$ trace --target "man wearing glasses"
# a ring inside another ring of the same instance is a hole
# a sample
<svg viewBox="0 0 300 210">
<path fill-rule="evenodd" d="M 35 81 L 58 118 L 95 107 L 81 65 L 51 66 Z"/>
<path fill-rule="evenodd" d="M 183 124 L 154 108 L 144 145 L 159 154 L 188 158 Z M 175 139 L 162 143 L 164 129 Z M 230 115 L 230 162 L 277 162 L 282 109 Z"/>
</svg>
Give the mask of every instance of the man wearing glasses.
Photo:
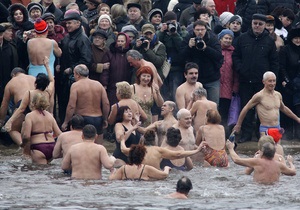
<svg viewBox="0 0 300 210">
<path fill-rule="evenodd" d="M 232 56 L 234 65 L 234 69 L 238 72 L 239 76 L 239 80 L 240 84 L 239 91 L 241 99 L 241 108 L 243 108 L 256 92 L 260 91 L 263 87 L 261 79 L 266 71 L 271 71 L 278 75 L 279 68 L 278 55 L 276 51 L 275 43 L 269 35 L 269 31 L 265 30 L 266 20 L 266 16 L 261 14 L 253 14 L 252 19 L 251 28 L 245 33 L 240 36 L 237 42 L 234 52 Z M 250 109 L 245 118 L 241 127 L 242 132 L 240 137 L 239 142 L 251 141 L 253 128 L 254 127 L 253 122 L 255 114 L 255 109 Z M 258 127 L 259 123 L 257 123 L 257 127 L 255 130 L 259 138 Z"/>
</svg>

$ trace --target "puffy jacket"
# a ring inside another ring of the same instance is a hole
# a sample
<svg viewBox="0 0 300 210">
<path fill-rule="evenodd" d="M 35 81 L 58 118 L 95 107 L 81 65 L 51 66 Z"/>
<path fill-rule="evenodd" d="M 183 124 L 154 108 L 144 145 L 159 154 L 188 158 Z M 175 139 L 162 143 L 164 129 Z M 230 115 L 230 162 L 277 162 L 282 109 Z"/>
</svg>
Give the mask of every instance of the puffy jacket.
<svg viewBox="0 0 300 210">
<path fill-rule="evenodd" d="M 194 33 L 186 36 L 182 44 L 182 53 L 181 58 L 187 62 L 194 62 L 198 64 L 199 68 L 199 72 L 198 81 L 202 83 L 207 83 L 216 81 L 220 79 L 220 68 L 223 63 L 223 57 L 219 41 L 215 35 L 211 31 L 207 31 L 203 39 L 207 46 L 204 50 L 200 50 L 195 47 L 190 48 L 188 44 L 190 39 L 195 37 Z"/>
<path fill-rule="evenodd" d="M 271 71 L 278 75 L 279 67 L 278 55 L 276 51 L 275 41 L 269 36 L 269 32 L 266 30 L 261 34 L 259 36 L 255 36 L 251 28 L 250 30 L 240 36 L 237 41 L 237 45 L 235 46 L 235 50 L 232 56 L 235 70 L 239 73 L 239 80 L 241 84 L 241 82 L 254 83 L 261 83 L 263 75 L 266 71 Z"/>
</svg>

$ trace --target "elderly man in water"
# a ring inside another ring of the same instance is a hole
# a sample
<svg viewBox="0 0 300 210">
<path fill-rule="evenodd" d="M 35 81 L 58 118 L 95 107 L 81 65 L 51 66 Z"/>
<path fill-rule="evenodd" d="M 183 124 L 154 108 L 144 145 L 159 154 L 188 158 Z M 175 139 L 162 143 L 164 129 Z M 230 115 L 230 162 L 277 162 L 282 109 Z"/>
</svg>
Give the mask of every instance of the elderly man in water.
<svg viewBox="0 0 300 210">
<path fill-rule="evenodd" d="M 184 176 L 178 180 L 176 188 L 176 192 L 172 193 L 166 196 L 170 198 L 181 199 L 187 199 L 189 191 L 194 187 L 192 187 L 192 183 L 191 181 L 188 177 Z"/>
<path fill-rule="evenodd" d="M 82 134 L 83 142 L 71 146 L 66 154 L 63 159 L 61 168 L 64 170 L 72 170 L 72 178 L 77 179 L 94 180 L 103 178 L 101 173 L 102 165 L 108 169 L 112 169 L 113 166 L 116 159 L 113 156 L 109 157 L 107 151 L 105 147 L 101 145 L 95 144 L 95 140 L 97 136 L 96 133 L 96 128 L 92 125 L 89 124 L 83 127 Z"/>
<path fill-rule="evenodd" d="M 262 153 L 261 158 L 241 158 L 235 153 L 234 148 L 234 144 L 227 139 L 226 145 L 229 151 L 231 157 L 234 162 L 239 165 L 250 167 L 254 169 L 254 173 L 253 180 L 256 182 L 263 184 L 271 184 L 278 181 L 281 173 L 290 176 L 296 175 L 296 170 L 293 164 L 293 160 L 292 156 L 288 155 L 287 160 L 290 166 L 289 168 L 284 164 L 274 159 L 275 152 L 276 150 L 274 145 L 269 142 L 263 144 L 262 149 Z"/>
</svg>

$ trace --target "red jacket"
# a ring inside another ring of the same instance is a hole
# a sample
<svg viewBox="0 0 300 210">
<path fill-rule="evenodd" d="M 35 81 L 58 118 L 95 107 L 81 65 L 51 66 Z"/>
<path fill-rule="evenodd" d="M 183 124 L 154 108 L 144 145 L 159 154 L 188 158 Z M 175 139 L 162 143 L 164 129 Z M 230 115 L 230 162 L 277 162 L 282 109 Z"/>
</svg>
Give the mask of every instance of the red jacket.
<svg viewBox="0 0 300 210">
<path fill-rule="evenodd" d="M 222 49 L 222 54 L 224 57 L 224 61 L 222 66 L 220 69 L 221 76 L 220 81 L 220 98 L 232 99 L 232 94 L 233 92 L 237 93 L 238 92 L 239 84 L 237 72 L 233 70 L 232 54 L 234 50 L 234 47 L 232 46 L 228 47 L 230 48 L 226 48 Z"/>
<path fill-rule="evenodd" d="M 234 14 L 235 6 L 237 0 L 214 0 L 216 6 L 216 10 L 218 14 L 219 15 L 223 13 L 225 11 L 232 12 L 230 13 Z"/>
</svg>

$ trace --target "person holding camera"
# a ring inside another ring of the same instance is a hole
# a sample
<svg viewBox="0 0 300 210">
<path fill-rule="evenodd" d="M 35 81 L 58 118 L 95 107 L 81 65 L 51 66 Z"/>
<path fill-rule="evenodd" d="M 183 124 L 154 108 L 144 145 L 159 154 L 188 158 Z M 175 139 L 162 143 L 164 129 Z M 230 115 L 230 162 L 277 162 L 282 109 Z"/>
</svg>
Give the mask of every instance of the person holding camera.
<svg viewBox="0 0 300 210">
<path fill-rule="evenodd" d="M 169 74 L 165 79 L 161 90 L 165 100 L 175 101 L 175 96 L 176 90 L 184 81 L 183 71 L 184 61 L 180 57 L 180 45 L 183 39 L 179 23 L 177 21 L 177 15 L 172 11 L 168 11 L 163 18 L 164 22 L 162 24 L 160 29 L 157 33 L 159 39 L 166 47 L 166 51 L 168 60 L 171 64 L 171 68 Z"/>
<path fill-rule="evenodd" d="M 208 31 L 207 25 L 208 24 L 200 20 L 194 22 L 193 28 L 193 32 L 186 37 L 182 43 L 181 58 L 187 62 L 193 62 L 199 65 L 199 72 L 198 81 L 202 83 L 204 88 L 207 90 L 208 100 L 213 101 L 218 104 L 219 103 L 220 83 L 220 68 L 223 62 L 223 57 L 220 44 L 218 39 L 212 32 Z"/>
</svg>

